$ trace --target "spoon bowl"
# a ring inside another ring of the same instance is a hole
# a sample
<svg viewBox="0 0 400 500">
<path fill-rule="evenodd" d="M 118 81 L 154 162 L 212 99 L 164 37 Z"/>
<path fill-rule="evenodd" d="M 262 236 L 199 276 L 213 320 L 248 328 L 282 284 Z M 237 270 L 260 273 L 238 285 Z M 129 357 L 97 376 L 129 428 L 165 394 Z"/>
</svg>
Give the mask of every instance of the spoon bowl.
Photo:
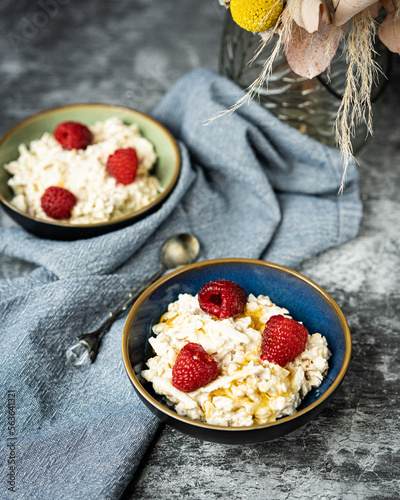
<svg viewBox="0 0 400 500">
<path fill-rule="evenodd" d="M 172 269 L 185 265 L 187 265 L 195 261 L 198 255 L 200 248 L 199 242 L 195 236 L 186 233 L 182 233 L 174 236 L 167 241 L 164 245 L 161 252 L 161 261 L 165 269 L 165 270 Z"/>
</svg>

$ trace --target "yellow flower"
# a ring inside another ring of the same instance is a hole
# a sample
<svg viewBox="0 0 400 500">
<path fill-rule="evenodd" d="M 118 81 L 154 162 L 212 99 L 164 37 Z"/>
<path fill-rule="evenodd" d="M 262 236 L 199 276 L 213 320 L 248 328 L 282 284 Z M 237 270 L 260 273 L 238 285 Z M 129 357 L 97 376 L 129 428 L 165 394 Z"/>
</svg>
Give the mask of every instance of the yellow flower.
<svg viewBox="0 0 400 500">
<path fill-rule="evenodd" d="M 230 8 L 233 20 L 241 27 L 247 31 L 256 32 L 263 32 L 274 26 L 277 22 L 283 8 L 283 0 L 230 0 Z"/>
</svg>

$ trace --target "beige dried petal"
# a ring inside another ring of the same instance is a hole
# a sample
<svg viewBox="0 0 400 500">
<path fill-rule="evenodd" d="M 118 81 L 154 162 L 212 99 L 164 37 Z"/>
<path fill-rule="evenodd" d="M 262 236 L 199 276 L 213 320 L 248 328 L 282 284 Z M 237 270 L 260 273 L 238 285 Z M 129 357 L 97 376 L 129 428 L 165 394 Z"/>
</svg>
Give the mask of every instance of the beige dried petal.
<svg viewBox="0 0 400 500">
<path fill-rule="evenodd" d="M 321 22 L 319 30 L 311 34 L 302 28 L 293 23 L 290 39 L 285 42 L 285 54 L 289 65 L 294 72 L 300 76 L 310 79 L 322 73 L 329 65 L 336 52 L 343 33 L 341 28 L 334 27 Z"/>
<path fill-rule="evenodd" d="M 366 9 L 366 10 L 372 17 L 373 18 L 377 18 L 382 7 L 382 5 L 381 1 L 377 1 Z"/>
<path fill-rule="evenodd" d="M 400 0 L 381 0 L 382 5 L 385 10 L 389 13 L 394 12 L 395 10 L 400 8 Z"/>
<path fill-rule="evenodd" d="M 387 14 L 387 15 L 382 23 L 379 27 L 378 31 L 378 35 L 383 44 L 392 52 L 396 53 L 400 53 L 400 19 L 398 19 L 395 12 Z"/>
<path fill-rule="evenodd" d="M 355 15 L 365 9 L 366 9 L 376 2 L 376 0 L 340 0 L 336 7 L 332 22 L 336 26 L 341 26 L 345 23 Z"/>
<path fill-rule="evenodd" d="M 325 3 L 323 4 L 323 8 L 321 12 L 321 16 L 322 22 L 329 25 L 332 21 L 332 11 L 330 7 Z"/>
<path fill-rule="evenodd" d="M 330 12 L 326 4 L 321 0 L 303 0 L 302 2 L 298 3 L 293 13 L 293 19 L 297 24 L 299 26 L 303 28 L 310 33 L 313 33 L 319 29 L 320 19 L 327 24 L 331 22 Z"/>
</svg>

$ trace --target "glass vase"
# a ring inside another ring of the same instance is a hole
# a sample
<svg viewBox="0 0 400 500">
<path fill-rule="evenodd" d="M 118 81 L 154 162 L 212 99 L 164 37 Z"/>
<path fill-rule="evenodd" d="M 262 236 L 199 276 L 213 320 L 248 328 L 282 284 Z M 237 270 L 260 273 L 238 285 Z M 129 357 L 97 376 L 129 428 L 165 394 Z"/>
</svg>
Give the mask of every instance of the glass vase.
<svg viewBox="0 0 400 500">
<path fill-rule="evenodd" d="M 340 46 L 332 61 L 329 69 L 317 77 L 311 80 L 297 75 L 290 69 L 283 50 L 274 62 L 268 84 L 264 84 L 253 98 L 284 122 L 300 131 L 325 144 L 333 147 L 337 144 L 334 127 L 346 81 L 347 64 Z M 261 43 L 260 36 L 240 28 L 233 20 L 228 10 L 224 22 L 220 51 L 219 70 L 221 74 L 231 79 L 244 89 L 248 88 L 260 74 L 265 62 L 271 54 L 276 42 L 275 38 L 271 39 L 253 63 L 249 64 Z M 379 74 L 371 95 L 373 113 L 376 112 L 377 104 L 384 90 L 390 68 L 390 53 L 377 38 L 375 45 L 375 59 L 384 72 Z M 357 152 L 367 139 L 367 126 L 363 123 L 359 123 L 352 139 L 353 151 Z"/>
</svg>

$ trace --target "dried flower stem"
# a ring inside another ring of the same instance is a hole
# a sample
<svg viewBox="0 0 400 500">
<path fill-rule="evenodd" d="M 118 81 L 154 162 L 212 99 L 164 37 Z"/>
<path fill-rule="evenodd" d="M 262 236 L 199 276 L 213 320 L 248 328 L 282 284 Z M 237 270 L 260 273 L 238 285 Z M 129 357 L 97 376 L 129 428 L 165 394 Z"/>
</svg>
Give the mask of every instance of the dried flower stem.
<svg viewBox="0 0 400 500">
<path fill-rule="evenodd" d="M 252 64 L 262 51 L 270 40 L 279 32 L 279 36 L 277 38 L 277 42 L 269 58 L 265 62 L 262 71 L 253 83 L 247 88 L 244 96 L 226 110 L 222 111 L 205 122 L 206 125 L 219 118 L 225 115 L 234 113 L 239 108 L 253 99 L 255 95 L 258 95 L 264 84 L 267 83 L 272 71 L 272 67 L 283 46 L 282 34 L 282 30 L 289 32 L 291 30 L 284 28 L 285 25 L 283 19 L 286 7 L 281 14 L 276 25 L 268 31 L 261 33 L 261 42 L 258 48 L 248 64 Z M 272 8 L 273 9 L 282 2 L 281 0 L 277 0 Z M 303 0 L 293 0 L 300 3 Z M 291 25 L 292 20 L 291 18 L 290 23 Z"/>
<path fill-rule="evenodd" d="M 359 13 L 352 19 L 350 28 L 345 39 L 345 45 L 346 61 L 348 65 L 345 89 L 341 104 L 339 108 L 335 125 L 336 139 L 344 160 L 344 169 L 339 193 L 343 191 L 348 164 L 354 159 L 351 139 L 354 135 L 357 124 L 364 121 L 367 126 L 367 130 L 372 136 L 372 117 L 371 94 L 372 87 L 377 75 L 378 67 L 373 58 L 374 50 L 374 40 L 376 32 L 376 26 L 372 16 L 364 11 Z"/>
</svg>

